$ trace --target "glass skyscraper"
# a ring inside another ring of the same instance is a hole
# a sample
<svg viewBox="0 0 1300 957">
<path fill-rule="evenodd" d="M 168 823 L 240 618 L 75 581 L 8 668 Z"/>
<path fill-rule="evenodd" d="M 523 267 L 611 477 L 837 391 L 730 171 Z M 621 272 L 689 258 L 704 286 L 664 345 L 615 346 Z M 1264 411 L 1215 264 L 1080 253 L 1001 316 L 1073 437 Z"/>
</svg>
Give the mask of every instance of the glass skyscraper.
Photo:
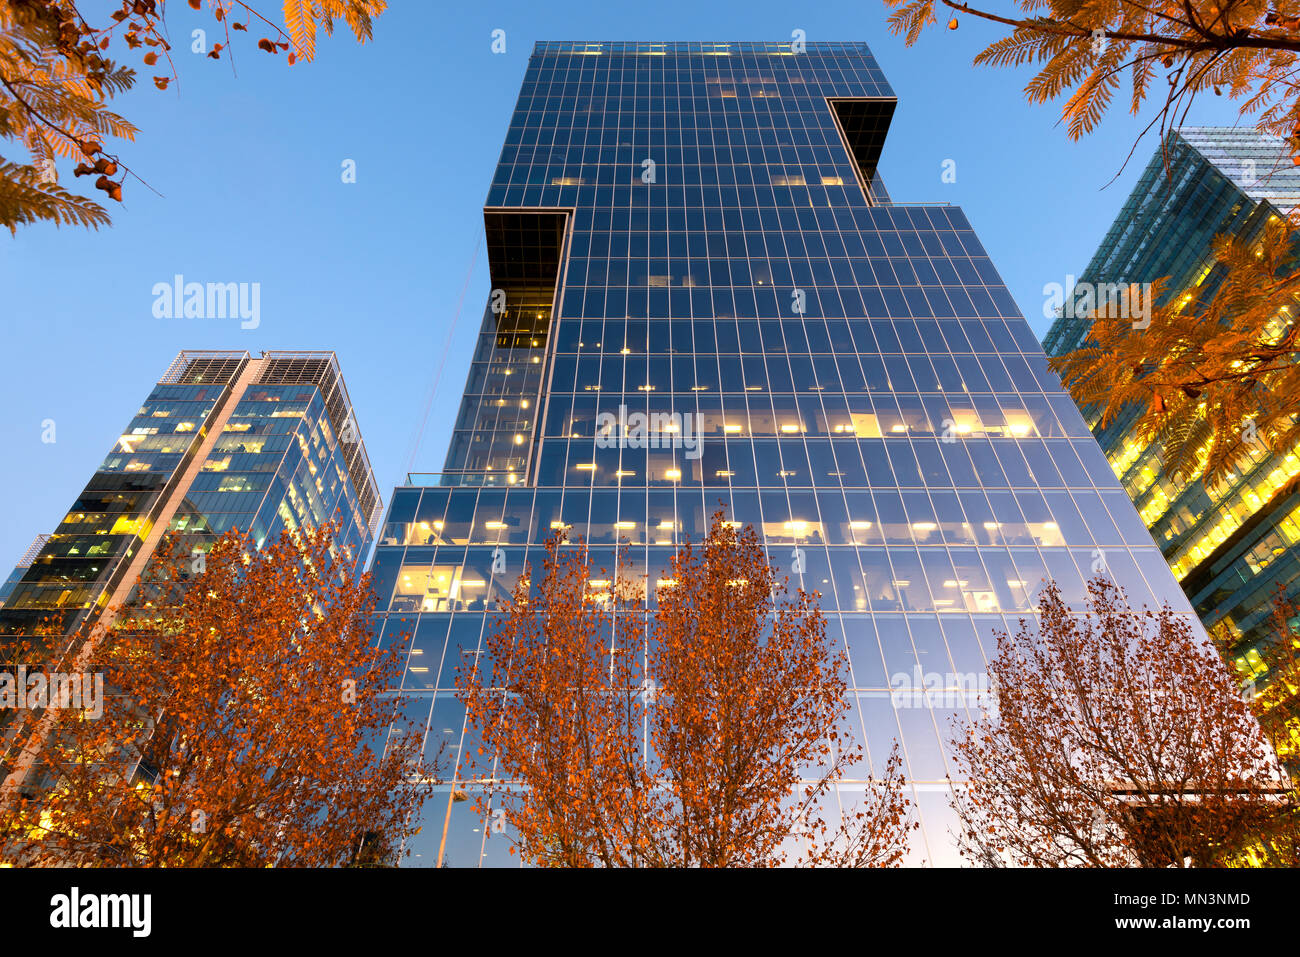
<svg viewBox="0 0 1300 957">
<path fill-rule="evenodd" d="M 264 352 L 257 358 L 244 351 L 184 351 L 158 381 L 52 535 L 40 537 L 14 574 L 17 578 L 0 610 L 0 663 L 14 664 L 16 643 L 40 632 L 47 663 L 64 664 L 76 658 L 78 625 L 105 624 L 105 611 L 129 604 L 156 548 L 168 530 L 185 536 L 190 547 L 200 548 L 232 528 L 248 534 L 256 548 L 287 530 L 339 520 L 338 546 L 358 571 L 371 545 L 381 512 L 379 493 L 336 357 L 333 352 Z M 0 781 L 15 772 L 23 794 L 34 795 L 55 782 L 21 771 L 19 726 L 0 717 Z"/>
<path fill-rule="evenodd" d="M 1231 636 L 1230 661 L 1241 678 L 1266 687 L 1270 676 L 1259 648 L 1272 637 L 1272 600 L 1279 587 L 1293 603 L 1300 598 L 1300 447 L 1256 451 L 1250 466 L 1233 474 L 1225 484 L 1210 489 L 1202 482 L 1176 483 L 1159 467 L 1158 448 L 1136 441 L 1131 432 L 1133 413 L 1095 430 L 1098 441 L 1205 626 L 1225 626 Z M 1288 216 L 1300 203 L 1300 168 L 1292 163 L 1290 147 L 1281 138 L 1253 129 L 1183 128 L 1169 133 L 1165 151 L 1157 150 L 1080 279 L 1080 283 L 1144 283 L 1168 276 L 1164 299 L 1179 299 L 1189 315 L 1216 293 L 1224 273 L 1213 257 L 1213 239 L 1220 234 L 1248 241 L 1258 236 L 1270 219 Z M 1290 719 L 1281 719 L 1279 751 L 1294 766 L 1300 759 L 1300 718 L 1293 693 L 1261 698 Z M 1080 347 L 1091 325 L 1083 316 L 1060 316 L 1044 339 L 1047 353 L 1058 356 Z M 1098 421 L 1096 410 L 1083 410 L 1091 424 Z M 1278 323 L 1294 321 L 1279 313 Z M 1291 624 L 1300 633 L 1300 620 Z"/>
<path fill-rule="evenodd" d="M 913 837 L 913 862 L 954 863 L 947 795 L 949 715 L 964 719 L 966 707 L 927 707 L 906 691 L 934 675 L 943 687 L 983 675 L 996 629 L 1015 627 L 1043 578 L 1053 577 L 1076 607 L 1093 570 L 1107 568 L 1139 604 L 1167 601 L 1191 615 L 1172 574 L 959 207 L 894 202 L 877 170 L 897 98 L 864 44 L 543 42 L 530 60 L 484 212 L 492 279 L 483 322 L 443 472 L 414 475 L 394 493 L 373 562 L 385 636 L 414 631 L 405 682 L 431 758 L 475 749 L 453 690 L 455 665 L 478 651 L 496 605 L 557 526 L 588 540 L 594 566 L 612 567 L 616 544 L 626 542 L 651 604 L 676 544 L 701 538 L 718 503 L 758 530 L 778 571 L 821 593 L 831 635 L 851 658 L 855 729 L 871 756 L 838 791 L 848 807 L 898 739 L 922 827 Z M 482 783 L 456 777 L 429 800 L 410 863 L 467 866 L 516 864 L 506 838 L 477 818 L 466 798 Z M 659 442 L 610 441 L 639 413 L 660 426 Z"/>
<path fill-rule="evenodd" d="M 381 511 L 378 490 L 335 355 L 328 352 L 264 352 L 257 358 L 244 351 L 212 352 L 183 351 L 156 384 L 52 535 L 45 536 L 0 610 L 0 644 L 61 616 L 67 633 L 85 619 L 126 600 L 163 534 L 169 530 L 192 536 L 195 548 L 233 528 L 249 533 L 257 546 L 289 529 L 338 518 L 342 526 L 338 540 L 359 568 L 371 544 Z"/>
</svg>

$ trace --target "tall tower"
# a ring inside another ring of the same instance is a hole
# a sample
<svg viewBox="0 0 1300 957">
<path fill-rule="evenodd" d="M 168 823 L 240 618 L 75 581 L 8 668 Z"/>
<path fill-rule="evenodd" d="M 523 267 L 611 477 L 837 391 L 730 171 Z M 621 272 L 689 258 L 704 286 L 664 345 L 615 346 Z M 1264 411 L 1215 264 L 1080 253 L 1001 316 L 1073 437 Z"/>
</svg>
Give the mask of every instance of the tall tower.
<svg viewBox="0 0 1300 957">
<path fill-rule="evenodd" d="M 1279 589 L 1293 602 L 1300 601 L 1300 448 L 1257 448 L 1250 463 L 1218 486 L 1176 482 L 1161 469 L 1157 446 L 1137 441 L 1132 433 L 1133 412 L 1100 429 L 1096 410 L 1084 409 L 1100 445 L 1204 625 L 1225 627 L 1231 636 L 1230 659 L 1241 678 L 1256 681 L 1265 692 L 1271 677 L 1259 646 L 1274 639 L 1273 598 Z M 1214 261 L 1213 241 L 1219 234 L 1253 241 L 1271 219 L 1285 218 L 1300 206 L 1300 172 L 1284 139 L 1253 129 L 1183 128 L 1169 133 L 1164 149 L 1157 150 L 1081 276 L 1080 285 L 1144 283 L 1167 277 L 1164 298 L 1180 300 L 1190 314 L 1217 293 L 1224 269 Z M 1273 712 L 1264 719 L 1279 731 L 1279 754 L 1294 767 L 1300 765 L 1300 711 L 1295 694 L 1269 692 L 1259 700 Z M 1048 354 L 1061 355 L 1081 347 L 1091 323 L 1072 310 L 1057 317 L 1044 341 Z M 1295 321 L 1283 306 L 1276 319 L 1280 327 Z"/>
<path fill-rule="evenodd" d="M 68 633 L 81 622 L 125 601 L 164 533 L 171 530 L 192 536 L 197 547 L 233 528 L 250 533 L 258 546 L 287 528 L 319 524 L 337 516 L 342 523 L 339 540 L 359 567 L 373 539 L 381 510 L 377 487 L 335 354 L 328 352 L 208 352 L 182 351 L 151 391 L 52 535 L 46 536 L 0 610 L 0 645 L 60 616 Z"/>
<path fill-rule="evenodd" d="M 717 43 L 543 42 L 534 49 L 484 210 L 492 279 L 482 326 L 443 473 L 414 475 L 394 494 L 372 566 L 387 635 L 415 632 L 404 686 L 427 728 L 426 753 L 473 751 L 453 689 L 455 665 L 480 647 L 492 610 L 556 526 L 588 540 L 595 566 L 611 567 L 618 542 L 627 542 L 651 603 L 676 545 L 702 536 L 718 503 L 760 532 L 777 571 L 821 592 L 829 633 L 851 657 L 855 728 L 877 770 L 899 740 L 922 824 L 913 859 L 950 864 L 946 741 L 951 717 L 964 717 L 974 702 L 934 708 L 907 692 L 934 676 L 945 687 L 979 680 L 999 630 L 1028 613 L 1039 581 L 1051 576 L 1075 604 L 1094 569 L 1108 569 L 1138 603 L 1168 602 L 1191 614 L 1169 570 L 959 207 L 892 202 L 876 170 L 897 99 L 864 43 Z M 415 864 L 509 865 L 508 843 L 464 801 L 478 783 L 457 778 L 426 804 L 424 829 L 410 846 Z M 667 442 L 611 441 L 637 413 L 667 425 Z M 839 789 L 846 806 L 862 793 L 866 768 Z"/>
</svg>

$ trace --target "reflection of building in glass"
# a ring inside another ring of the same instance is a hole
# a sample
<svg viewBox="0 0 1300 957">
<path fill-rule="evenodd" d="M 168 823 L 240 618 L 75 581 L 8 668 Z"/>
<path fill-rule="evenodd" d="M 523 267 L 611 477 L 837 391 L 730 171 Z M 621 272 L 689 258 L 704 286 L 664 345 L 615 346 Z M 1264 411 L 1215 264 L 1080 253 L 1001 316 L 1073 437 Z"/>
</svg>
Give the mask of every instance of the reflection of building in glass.
<svg viewBox="0 0 1300 957">
<path fill-rule="evenodd" d="M 1260 641 L 1268 639 L 1272 596 L 1280 586 L 1294 602 L 1300 593 L 1300 447 L 1257 454 L 1253 466 L 1212 491 L 1201 482 L 1179 486 L 1161 471 L 1155 449 L 1130 438 L 1131 418 L 1121 417 L 1095 436 L 1206 627 L 1225 625 L 1234 637 L 1231 658 L 1243 679 L 1254 679 L 1267 688 L 1267 671 L 1259 653 Z M 1080 283 L 1143 283 L 1169 276 L 1165 297 L 1182 299 L 1190 313 L 1218 289 L 1222 267 L 1213 267 L 1212 244 L 1215 235 L 1256 236 L 1270 217 L 1284 217 L 1300 204 L 1300 168 L 1294 165 L 1285 141 L 1253 129 L 1188 128 L 1172 132 L 1168 139 L 1168 175 L 1161 152 L 1157 151 L 1081 277 Z M 1057 318 L 1044 341 L 1048 354 L 1060 355 L 1078 347 L 1089 332 L 1086 318 Z M 1291 760 L 1300 752 L 1300 720 L 1295 719 Z"/>
<path fill-rule="evenodd" d="M 194 536 L 195 547 L 233 528 L 249 532 L 258 546 L 287 528 L 318 524 L 340 513 L 340 542 L 361 563 L 381 511 L 377 489 L 336 358 L 330 352 L 265 352 L 258 358 L 238 352 L 182 352 L 153 389 L 69 511 L 30 563 L 0 612 L 0 636 L 23 635 L 61 615 L 65 629 L 126 599 L 165 531 L 174 530 Z"/>
<path fill-rule="evenodd" d="M 386 633 L 415 632 L 405 682 L 417 720 L 427 722 L 426 754 L 474 749 L 453 691 L 455 666 L 479 648 L 486 620 L 555 527 L 587 538 L 595 566 L 612 567 L 616 543 L 627 542 L 651 604 L 676 544 L 701 537 L 718 502 L 762 533 L 778 571 L 821 592 L 831 634 L 851 655 L 857 730 L 878 770 L 895 738 L 901 742 L 924 830 L 914 840 L 915 859 L 952 863 L 946 784 L 948 719 L 966 712 L 944 696 L 915 708 L 900 676 L 957 675 L 974 696 L 997 628 L 1014 627 L 1043 577 L 1053 577 L 1076 604 L 1094 568 L 1109 568 L 1140 603 L 1166 598 L 1187 607 L 1169 571 L 959 208 L 894 204 L 875 170 L 896 99 L 864 43 L 810 43 L 800 55 L 780 43 L 553 43 L 536 46 L 485 207 L 492 289 L 443 473 L 414 476 L 394 494 L 372 566 Z M 428 801 L 423 831 L 410 845 L 414 864 L 509 865 L 508 844 L 459 800 L 476 782 L 457 780 Z M 851 808 L 870 768 L 864 765 L 839 793 Z M 633 415 L 645 416 L 657 441 L 632 441 Z"/>
</svg>

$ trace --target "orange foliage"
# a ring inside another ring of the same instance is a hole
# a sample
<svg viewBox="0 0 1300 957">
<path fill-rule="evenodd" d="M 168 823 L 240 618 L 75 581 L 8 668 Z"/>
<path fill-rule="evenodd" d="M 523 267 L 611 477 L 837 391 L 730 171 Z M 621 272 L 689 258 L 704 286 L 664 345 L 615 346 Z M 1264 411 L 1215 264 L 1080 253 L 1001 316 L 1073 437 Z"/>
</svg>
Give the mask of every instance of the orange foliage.
<svg viewBox="0 0 1300 957">
<path fill-rule="evenodd" d="M 406 642 L 377 648 L 368 618 L 375 604 L 367 576 L 355 577 L 333 543 L 333 525 L 282 537 L 254 552 L 236 531 L 217 539 L 200 564 L 183 537 L 163 540 L 131 606 L 117 613 L 117 623 L 88 632 L 78 663 L 86 672 L 102 674 L 107 693 L 98 719 L 85 708 L 66 707 L 27 716 L 24 732 L 35 756 L 24 798 L 11 789 L 0 807 L 0 840 L 6 861 L 23 864 L 146 866 L 331 866 L 364 860 L 391 862 L 432 785 L 433 772 L 422 759 L 421 736 L 400 723 L 402 698 L 391 693 L 401 676 Z"/>
<path fill-rule="evenodd" d="M 705 542 L 680 548 L 648 614 L 640 599 L 644 589 L 620 568 L 593 576 L 584 546 L 561 550 L 563 534 L 550 541 L 540 579 L 527 572 L 515 588 L 510 608 L 486 642 L 487 654 L 458 675 L 459 693 L 485 745 L 467 758 L 462 776 L 489 782 L 476 807 L 485 816 L 496 805 L 512 829 L 515 848 L 531 863 L 554 866 L 654 866 L 893 865 L 903 858 L 910 828 L 896 746 L 885 762 L 883 777 L 869 779 L 856 805 L 842 788 L 843 815 L 833 808 L 837 786 L 863 754 L 847 730 L 846 656 L 829 648 L 817 595 L 778 584 L 752 527 L 740 533 L 717 512 Z"/>
<path fill-rule="evenodd" d="M 954 792 L 953 804 L 962 821 L 962 853 L 980 863 L 1031 866 L 1232 866 L 1246 863 L 1295 864 L 1297 850 L 1293 794 L 1249 708 L 1215 651 L 1197 636 L 1188 620 L 1165 606 L 1158 612 L 1131 610 L 1122 590 L 1102 575 L 1090 582 L 1087 616 L 1071 614 L 1054 582 L 1040 594 L 1037 628 L 1022 619 L 1016 635 L 998 635 L 998 655 L 988 668 L 998 694 L 997 709 L 954 736 L 953 749 L 961 785 Z"/>
</svg>

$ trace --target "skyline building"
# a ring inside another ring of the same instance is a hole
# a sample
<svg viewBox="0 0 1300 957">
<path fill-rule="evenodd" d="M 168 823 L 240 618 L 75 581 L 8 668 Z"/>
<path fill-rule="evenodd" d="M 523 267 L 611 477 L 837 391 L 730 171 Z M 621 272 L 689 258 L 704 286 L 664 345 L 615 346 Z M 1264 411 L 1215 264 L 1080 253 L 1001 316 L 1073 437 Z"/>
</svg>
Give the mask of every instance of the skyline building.
<svg viewBox="0 0 1300 957">
<path fill-rule="evenodd" d="M 1225 627 L 1231 638 L 1228 657 L 1239 678 L 1256 682 L 1261 691 L 1268 688 L 1269 672 L 1259 648 L 1274 637 L 1270 619 L 1274 594 L 1280 589 L 1291 602 L 1300 600 L 1300 447 L 1255 451 L 1252 463 L 1213 489 L 1200 480 L 1180 485 L 1162 471 L 1156 446 L 1139 442 L 1131 435 L 1134 414 L 1122 415 L 1102 430 L 1095 409 L 1083 411 L 1110 463 L 1206 628 Z M 1090 285 L 1146 283 L 1168 276 L 1163 299 L 1179 298 L 1190 313 L 1213 297 L 1222 280 L 1223 268 L 1214 262 L 1213 241 L 1218 234 L 1254 240 L 1271 218 L 1286 218 L 1300 203 L 1300 171 L 1285 140 L 1255 129 L 1194 128 L 1170 131 L 1166 151 L 1157 150 L 1078 281 Z M 1083 315 L 1059 316 L 1043 341 L 1049 355 L 1062 355 L 1080 347 L 1091 325 Z M 1296 714 L 1294 695 L 1269 695 L 1261 699 L 1290 717 L 1278 743 L 1279 754 L 1293 765 L 1300 757 L 1300 714 Z M 1278 323 L 1293 321 L 1279 313 Z"/>
<path fill-rule="evenodd" d="M 17 643 L 40 632 L 40 652 L 56 668 L 74 660 L 90 627 L 108 624 L 114 609 L 129 605 L 159 543 L 167 532 L 181 534 L 194 549 L 235 528 L 246 533 L 257 548 L 280 533 L 338 518 L 340 529 L 335 541 L 358 573 L 371 544 L 381 510 L 378 489 L 334 352 L 263 352 L 258 358 L 245 351 L 182 351 L 158 381 L 53 533 L 38 539 L 14 573 L 17 578 L 0 610 L 0 644 L 7 667 L 22 663 Z M 31 739 L 16 734 L 23 722 L 0 721 L 0 780 L 31 797 L 56 783 L 45 772 L 30 774 L 20 750 Z M 138 765 L 148 778 L 158 772 L 146 763 Z"/>
<path fill-rule="evenodd" d="M 165 532 L 174 531 L 193 537 L 196 548 L 233 528 L 249 532 L 256 546 L 288 529 L 320 523 L 338 515 L 342 526 L 338 538 L 358 570 L 368 551 L 383 506 L 335 354 L 331 352 L 263 352 L 258 358 L 245 351 L 182 351 L 158 381 L 53 533 L 43 538 L 0 609 L 0 646 L 62 615 L 62 633 L 69 634 L 84 621 L 125 602 Z"/>
<path fill-rule="evenodd" d="M 1014 629 L 1043 579 L 1054 578 L 1073 607 L 1082 607 L 1086 577 L 1109 572 L 1139 605 L 1166 602 L 1192 616 L 1174 578 L 959 206 L 895 201 L 877 170 L 897 98 L 864 43 L 665 42 L 539 42 L 530 59 L 483 212 L 492 284 L 443 471 L 411 475 L 392 497 L 372 563 L 383 642 L 413 632 L 403 690 L 414 698 L 408 715 L 425 727 L 425 755 L 454 761 L 475 747 L 453 689 L 456 664 L 482 651 L 484 630 L 528 561 L 539 568 L 545 539 L 559 526 L 588 543 L 594 567 L 612 567 L 616 546 L 625 542 L 651 608 L 675 547 L 701 538 L 718 503 L 760 533 L 777 573 L 820 593 L 830 638 L 849 653 L 854 734 L 870 754 L 839 787 L 838 800 L 849 810 L 898 740 L 919 822 L 910 862 L 956 863 L 947 785 L 949 719 L 966 720 L 978 701 L 940 707 L 916 694 L 932 674 L 946 687 L 984 676 L 996 629 Z M 483 782 L 455 778 L 431 797 L 407 862 L 418 865 L 511 866 L 507 836 L 476 815 L 467 799 Z M 630 441 L 621 426 L 640 414 L 652 425 L 651 441 Z"/>
</svg>

